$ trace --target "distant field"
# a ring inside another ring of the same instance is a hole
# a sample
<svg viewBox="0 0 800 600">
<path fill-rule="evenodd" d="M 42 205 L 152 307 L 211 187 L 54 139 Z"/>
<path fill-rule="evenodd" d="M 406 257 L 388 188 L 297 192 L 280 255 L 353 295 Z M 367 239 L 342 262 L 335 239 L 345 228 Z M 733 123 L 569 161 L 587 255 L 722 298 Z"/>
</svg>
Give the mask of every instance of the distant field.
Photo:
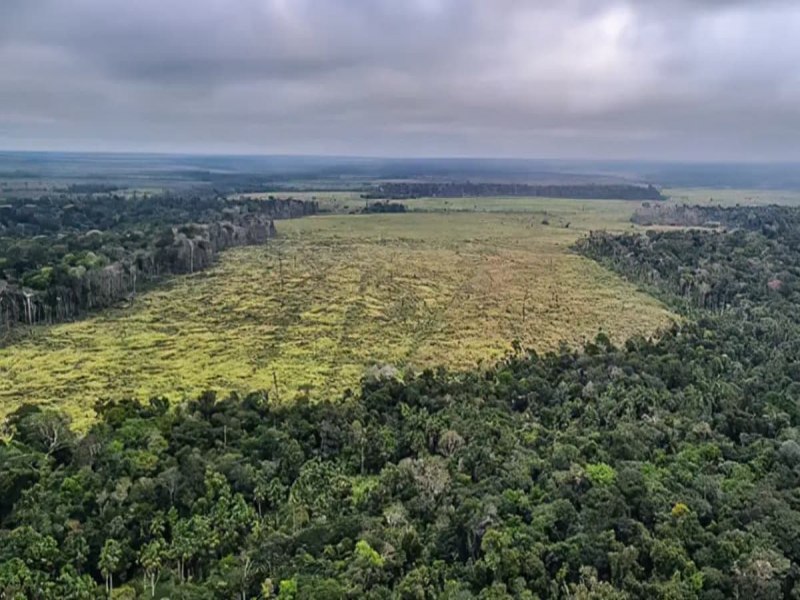
<svg viewBox="0 0 800 600">
<path fill-rule="evenodd" d="M 413 211 L 456 212 L 460 211 L 481 212 L 519 212 L 544 214 L 554 206 L 560 206 L 560 199 L 537 197 L 481 197 L 477 198 L 423 198 L 400 201 Z M 708 188 L 668 188 L 661 191 L 672 203 L 705 205 L 714 204 L 723 206 L 780 204 L 800 206 L 800 190 L 775 190 Z M 345 191 L 328 192 L 283 192 L 247 194 L 243 196 L 254 198 L 266 198 L 271 195 L 282 197 L 290 196 L 300 199 L 313 199 L 318 201 L 322 210 L 343 213 L 357 211 L 365 207 L 365 200 L 361 199 L 359 192 Z M 559 208 L 559 213 L 572 212 L 598 216 L 605 221 L 613 220 L 619 225 L 639 205 L 639 201 L 621 200 L 617 201 L 579 200 L 568 200 L 572 211 Z"/>
<path fill-rule="evenodd" d="M 800 190 L 763 190 L 729 189 L 689 188 L 678 188 L 676 189 L 668 189 L 661 191 L 664 195 L 669 197 L 669 201 L 682 204 L 701 205 L 714 204 L 724 206 L 749 205 L 764 205 L 775 204 L 800 206 Z"/>
<path fill-rule="evenodd" d="M 499 212 L 537 214 L 543 219 L 553 216 L 560 218 L 564 224 L 573 219 L 583 220 L 584 224 L 596 227 L 624 227 L 633 210 L 641 204 L 637 201 L 583 200 L 569 200 L 539 197 L 470 197 L 468 198 L 422 198 L 407 200 L 391 200 L 391 202 L 404 204 L 409 211 L 438 212 Z M 292 197 L 300 199 L 317 201 L 323 211 L 338 213 L 347 213 L 359 211 L 366 206 L 367 201 L 360 197 L 360 192 L 342 191 L 326 192 L 276 192 L 241 194 L 235 194 L 231 197 L 244 197 L 256 199 L 265 199 L 271 196 L 280 197 Z M 381 200 L 369 200 L 369 203 L 383 202 Z"/>
<path fill-rule="evenodd" d="M 574 224 L 577 228 L 590 229 L 610 228 L 615 229 L 630 227 L 628 220 L 633 211 L 641 204 L 637 201 L 614 200 L 568 200 L 538 197 L 482 197 L 478 198 L 424 198 L 401 201 L 410 211 L 436 212 L 519 213 L 551 222 L 550 224 Z"/>
<path fill-rule="evenodd" d="M 269 390 L 273 397 L 284 401 L 304 392 L 315 398 L 333 396 L 356 384 L 367 366 L 384 362 L 417 369 L 440 364 L 465 369 L 505 354 L 515 339 L 540 351 L 556 348 L 560 341 L 577 344 L 603 330 L 619 341 L 633 334 L 650 334 L 674 318 L 663 306 L 592 262 L 569 252 L 570 243 L 591 228 L 629 229 L 628 214 L 615 202 L 536 201 L 528 213 L 412 213 L 393 215 L 326 216 L 279 222 L 280 239 L 265 247 L 238 248 L 225 253 L 217 266 L 203 273 L 173 279 L 169 284 L 138 298 L 133 307 L 110 310 L 80 322 L 33 330 L 31 337 L 0 351 L 0 405 L 6 413 L 24 400 L 65 406 L 80 423 L 89 418 L 96 398 L 128 396 L 143 398 L 166 393 L 177 399 L 207 389 Z"/>
</svg>

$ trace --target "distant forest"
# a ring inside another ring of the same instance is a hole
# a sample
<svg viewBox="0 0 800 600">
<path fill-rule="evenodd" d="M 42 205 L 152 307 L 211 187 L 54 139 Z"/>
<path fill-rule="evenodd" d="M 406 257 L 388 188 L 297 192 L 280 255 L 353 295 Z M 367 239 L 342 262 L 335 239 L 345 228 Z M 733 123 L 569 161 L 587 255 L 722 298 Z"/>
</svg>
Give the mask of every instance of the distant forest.
<svg viewBox="0 0 800 600">
<path fill-rule="evenodd" d="M 367 182 L 400 180 L 443 181 L 516 182 L 522 184 L 618 184 L 650 182 L 666 187 L 717 187 L 759 189 L 800 189 L 800 170 L 797 164 L 682 163 L 645 161 L 490 159 L 463 158 L 395 159 L 319 156 L 232 156 L 34 152 L 16 152 L 0 151 L 0 182 L 27 179 L 72 181 L 79 185 L 94 182 L 140 186 L 185 184 L 210 186 L 233 193 L 296 186 L 320 189 L 353 188 Z M 325 182 L 325 187 L 317 187 L 320 182 Z"/>
<path fill-rule="evenodd" d="M 375 185 L 363 194 L 364 198 L 408 199 L 430 197 L 456 198 L 461 197 L 510 196 L 586 199 L 663 200 L 664 196 L 652 185 L 645 186 L 621 184 L 592 184 L 540 185 L 497 183 L 446 183 L 388 182 Z"/>
<path fill-rule="evenodd" d="M 723 209 L 714 219 L 738 225 L 731 231 L 676 231 L 617 236 L 598 232 L 578 243 L 576 250 L 648 289 L 681 314 L 683 320 L 654 339 L 634 338 L 617 347 L 602 332 L 580 351 L 566 348 L 540 356 L 519 346 L 495 367 L 463 373 L 429 370 L 415 375 L 384 368 L 366 375 L 359 389 L 328 402 L 274 403 L 265 393 L 217 398 L 210 392 L 177 407 L 158 397 L 145 404 L 123 401 L 98 403 L 98 422 L 79 436 L 60 412 L 26 405 L 10 416 L 0 450 L 0 598 L 115 598 L 446 599 L 787 599 L 800 595 L 800 209 Z"/>
</svg>

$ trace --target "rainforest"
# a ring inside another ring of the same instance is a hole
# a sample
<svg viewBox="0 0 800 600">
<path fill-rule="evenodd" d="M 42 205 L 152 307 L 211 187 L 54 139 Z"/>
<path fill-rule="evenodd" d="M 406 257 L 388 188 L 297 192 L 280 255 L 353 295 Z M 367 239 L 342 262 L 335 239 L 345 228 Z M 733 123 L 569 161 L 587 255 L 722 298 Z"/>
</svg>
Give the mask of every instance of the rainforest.
<svg viewBox="0 0 800 600">
<path fill-rule="evenodd" d="M 656 209 L 646 204 L 631 212 L 633 221 L 669 222 L 671 227 L 626 232 L 613 227 L 571 234 L 568 251 L 634 286 L 675 315 L 655 329 L 618 337 L 613 330 L 597 332 L 581 342 L 535 348 L 517 339 L 493 363 L 452 369 L 432 363 L 418 370 L 377 363 L 344 392 L 311 399 L 306 392 L 278 400 L 268 388 L 231 392 L 212 390 L 177 399 L 169 394 L 91 399 L 93 417 L 77 426 L 56 403 L 19 403 L 6 417 L 0 452 L 0 592 L 4 598 L 411 598 L 791 598 L 800 592 L 800 520 L 796 490 L 800 481 L 800 322 L 795 308 L 800 300 L 800 209 L 785 206 L 711 207 Z M 336 217 L 339 219 L 405 219 L 409 214 Z M 18 266 L 6 276 L 29 281 L 31 269 Z M 555 225 L 562 217 L 551 202 L 548 217 Z M 63 250 L 75 253 L 69 236 Z M 55 264 L 50 254 L 38 264 Z"/>
</svg>

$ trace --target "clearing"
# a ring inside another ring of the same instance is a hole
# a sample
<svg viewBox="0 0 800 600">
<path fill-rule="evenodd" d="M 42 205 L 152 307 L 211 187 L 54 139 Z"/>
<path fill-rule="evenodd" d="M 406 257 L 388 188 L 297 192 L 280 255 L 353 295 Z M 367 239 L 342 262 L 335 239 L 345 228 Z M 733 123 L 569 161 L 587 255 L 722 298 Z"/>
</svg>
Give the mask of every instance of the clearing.
<svg viewBox="0 0 800 600">
<path fill-rule="evenodd" d="M 279 238 L 267 246 L 239 248 L 225 252 L 216 266 L 202 273 L 178 277 L 137 299 L 132 306 L 105 311 L 78 322 L 34 329 L 27 338 L 0 350 L 0 416 L 26 401 L 61 406 L 80 424 L 93 416 L 92 405 L 99 398 L 168 396 L 176 400 L 210 388 L 222 391 L 263 389 L 279 400 L 288 400 L 303 392 L 315 399 L 336 397 L 349 387 L 355 387 L 366 368 L 378 362 L 416 369 L 439 365 L 460 369 L 495 359 L 511 350 L 513 339 L 540 352 L 554 349 L 563 341 L 576 345 L 604 330 L 617 342 L 636 334 L 649 335 L 675 318 L 663 305 L 588 259 L 573 254 L 568 247 L 590 229 L 631 229 L 627 219 L 639 203 L 623 202 L 483 198 L 409 202 L 410 207 L 449 211 L 378 215 L 333 215 L 278 222 Z"/>
</svg>

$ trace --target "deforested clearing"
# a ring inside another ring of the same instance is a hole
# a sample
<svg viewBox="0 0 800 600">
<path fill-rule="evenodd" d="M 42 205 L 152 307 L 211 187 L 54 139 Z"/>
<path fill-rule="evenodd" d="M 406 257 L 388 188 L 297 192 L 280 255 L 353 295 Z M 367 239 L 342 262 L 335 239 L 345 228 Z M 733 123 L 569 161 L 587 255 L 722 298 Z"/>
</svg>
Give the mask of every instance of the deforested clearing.
<svg viewBox="0 0 800 600">
<path fill-rule="evenodd" d="M 511 351 L 513 342 L 545 352 L 565 343 L 577 345 L 603 331 L 618 343 L 634 335 L 651 335 L 675 318 L 662 304 L 593 262 L 569 250 L 576 239 L 592 228 L 630 228 L 617 204 L 595 203 L 588 209 L 563 201 L 536 206 L 536 212 L 465 212 L 315 217 L 280 223 L 279 237 L 265 246 L 237 248 L 224 253 L 216 266 L 196 275 L 175 277 L 166 285 L 138 297 L 131 306 L 108 310 L 77 322 L 34 329 L 29 336 L 0 350 L 0 406 L 6 414 L 24 401 L 62 406 L 79 422 L 87 422 L 97 399 L 128 397 L 144 399 L 165 393 L 175 400 L 206 390 L 267 390 L 274 401 L 289 401 L 303 393 L 314 399 L 335 398 L 349 388 L 355 388 L 366 369 L 378 362 L 415 370 L 442 365 L 454 369 L 470 368 Z"/>
</svg>

